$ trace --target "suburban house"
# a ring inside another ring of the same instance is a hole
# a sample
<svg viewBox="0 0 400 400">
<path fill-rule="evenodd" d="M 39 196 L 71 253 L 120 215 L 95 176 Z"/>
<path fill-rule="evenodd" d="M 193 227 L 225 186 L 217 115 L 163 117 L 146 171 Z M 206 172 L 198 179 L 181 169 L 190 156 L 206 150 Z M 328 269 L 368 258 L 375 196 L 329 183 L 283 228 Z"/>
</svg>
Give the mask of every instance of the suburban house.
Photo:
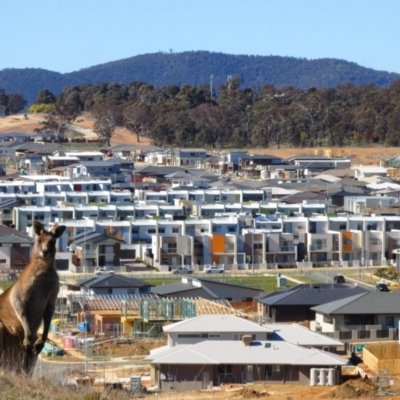
<svg viewBox="0 0 400 400">
<path fill-rule="evenodd" d="M 327 301 L 320 305 L 311 308 L 316 313 L 315 320 L 311 322 L 311 329 L 326 334 L 333 336 L 342 340 L 349 340 L 353 341 L 362 340 L 376 341 L 381 340 L 396 340 L 395 335 L 399 327 L 400 317 L 400 293 L 393 291 L 389 292 L 371 291 L 358 294 L 331 302 Z"/>
<path fill-rule="evenodd" d="M 365 294 L 368 290 L 357 286 L 342 284 L 301 284 L 280 291 L 261 295 L 256 298 L 259 304 L 258 313 L 264 317 L 268 318 L 273 322 L 292 322 L 313 321 L 316 316 L 315 306 L 351 297 L 356 295 Z"/>
<path fill-rule="evenodd" d="M 94 334 L 108 335 L 118 336 L 123 333 L 129 333 L 132 337 L 139 332 L 148 332 L 150 327 L 140 316 L 140 312 L 142 304 L 154 298 L 154 296 L 146 294 L 139 295 L 129 294 L 122 294 L 82 295 L 70 294 L 68 297 L 68 307 L 73 313 L 77 315 L 77 323 L 85 321 L 87 325 L 87 331 Z M 153 326 L 151 337 L 160 337 L 156 326 Z M 127 324 L 130 327 L 129 331 L 124 329 Z M 135 330 L 132 330 L 133 326 Z"/>
<path fill-rule="evenodd" d="M 0 225 L 0 269 L 7 270 L 22 270 L 29 263 L 30 257 L 30 253 L 34 240 L 28 235 L 4 225 Z"/>
<path fill-rule="evenodd" d="M 260 177 L 261 172 L 263 169 L 267 169 L 267 166 L 278 165 L 282 164 L 282 158 L 270 155 L 262 155 L 254 154 L 243 157 L 239 158 L 238 170 L 241 175 L 244 176 Z"/>
<path fill-rule="evenodd" d="M 340 382 L 341 366 L 348 364 L 347 360 L 335 354 L 318 349 L 306 347 L 280 339 L 274 341 L 274 330 L 243 318 L 227 315 L 203 315 L 162 327 L 168 337 L 168 345 L 153 351 L 144 359 L 150 362 L 152 368 L 151 376 L 159 390 L 209 390 L 224 383 L 240 383 L 263 382 L 285 383 L 289 382 L 315 385 L 316 375 L 323 374 L 332 385 Z"/>
<path fill-rule="evenodd" d="M 181 166 L 185 166 L 190 168 L 194 168 L 198 159 L 203 159 L 208 157 L 207 150 L 200 148 L 173 148 L 169 149 L 170 155 L 170 165 Z M 168 155 L 167 157 L 167 165 L 168 163 Z"/>
<path fill-rule="evenodd" d="M 72 259 L 72 264 L 79 268 L 79 270 L 84 272 L 85 268 L 87 267 L 108 266 L 106 267 L 120 266 L 120 252 L 122 239 L 119 235 L 115 234 L 111 230 L 107 235 L 96 232 L 86 232 L 86 230 L 78 235 L 68 237 L 69 248 L 73 252 Z M 71 226 L 72 230 L 68 229 L 68 232 L 75 232 Z"/>
</svg>

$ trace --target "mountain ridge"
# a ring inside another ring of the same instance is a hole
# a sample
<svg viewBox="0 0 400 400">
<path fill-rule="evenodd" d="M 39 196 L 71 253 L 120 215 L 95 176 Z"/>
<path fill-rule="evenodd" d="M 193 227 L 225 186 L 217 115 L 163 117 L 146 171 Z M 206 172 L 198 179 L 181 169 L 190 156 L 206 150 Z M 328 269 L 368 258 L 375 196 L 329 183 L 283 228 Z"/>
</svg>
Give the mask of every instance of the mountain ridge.
<svg viewBox="0 0 400 400">
<path fill-rule="evenodd" d="M 5 89 L 6 93 L 20 93 L 27 99 L 29 104 L 33 103 L 39 90 L 45 88 L 57 95 L 67 86 L 113 82 L 127 84 L 136 81 L 146 82 L 155 86 L 180 85 L 187 84 L 197 86 L 210 83 L 210 78 L 213 74 L 213 84 L 216 89 L 225 82 L 228 76 L 240 76 L 245 87 L 253 86 L 259 87 L 268 83 L 276 87 L 292 86 L 299 89 L 331 87 L 347 83 L 358 85 L 372 84 L 381 87 L 388 87 L 400 74 L 363 67 L 353 62 L 331 58 L 327 58 L 311 60 L 303 58 L 276 56 L 238 55 L 204 51 L 192 51 L 177 53 L 149 53 L 109 62 L 66 73 L 61 73 L 39 68 L 29 68 L 19 69 L 9 68 L 0 70 L 0 88 Z"/>
</svg>

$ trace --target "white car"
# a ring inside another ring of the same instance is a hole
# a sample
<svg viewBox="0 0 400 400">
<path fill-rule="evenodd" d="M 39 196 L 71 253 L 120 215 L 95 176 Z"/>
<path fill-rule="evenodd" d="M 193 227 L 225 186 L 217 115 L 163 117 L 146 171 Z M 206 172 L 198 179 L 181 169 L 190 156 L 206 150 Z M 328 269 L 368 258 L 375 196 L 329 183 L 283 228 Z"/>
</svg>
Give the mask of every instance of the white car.
<svg viewBox="0 0 400 400">
<path fill-rule="evenodd" d="M 171 272 L 174 274 L 192 274 L 193 271 L 192 270 L 187 268 L 183 266 L 179 267 L 176 267 L 178 268 L 172 270 Z"/>
<path fill-rule="evenodd" d="M 110 270 L 106 267 L 98 267 L 94 272 L 97 276 L 106 275 L 114 275 L 114 271 L 112 270 Z"/>
<path fill-rule="evenodd" d="M 209 267 L 205 267 L 204 270 L 205 273 L 223 273 L 225 272 L 224 268 L 215 266 L 207 266 Z"/>
</svg>

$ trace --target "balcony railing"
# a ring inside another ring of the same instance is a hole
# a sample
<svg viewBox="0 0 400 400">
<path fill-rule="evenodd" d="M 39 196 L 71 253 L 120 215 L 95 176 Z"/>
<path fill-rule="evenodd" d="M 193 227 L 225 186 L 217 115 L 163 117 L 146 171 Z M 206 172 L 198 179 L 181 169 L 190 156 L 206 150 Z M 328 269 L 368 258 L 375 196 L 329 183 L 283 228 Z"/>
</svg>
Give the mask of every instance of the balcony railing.
<svg viewBox="0 0 400 400">
<path fill-rule="evenodd" d="M 327 251 L 327 245 L 323 244 L 311 244 L 310 248 L 312 252 L 313 251 Z"/>
<path fill-rule="evenodd" d="M 282 252 L 294 252 L 295 248 L 293 245 L 288 245 L 290 246 L 279 246 L 279 251 Z"/>
<path fill-rule="evenodd" d="M 176 254 L 177 252 L 177 248 L 162 248 L 161 250 L 162 254 Z"/>
</svg>

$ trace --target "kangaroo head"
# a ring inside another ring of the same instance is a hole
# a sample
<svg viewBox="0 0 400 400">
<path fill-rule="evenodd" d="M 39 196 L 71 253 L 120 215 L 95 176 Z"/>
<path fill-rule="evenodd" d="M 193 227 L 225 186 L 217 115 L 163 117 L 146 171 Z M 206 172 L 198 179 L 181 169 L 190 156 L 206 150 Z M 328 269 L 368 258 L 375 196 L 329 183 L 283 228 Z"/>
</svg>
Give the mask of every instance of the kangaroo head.
<svg viewBox="0 0 400 400">
<path fill-rule="evenodd" d="M 33 228 L 36 235 L 34 246 L 32 252 L 32 256 L 36 257 L 45 258 L 54 258 L 56 251 L 56 240 L 62 235 L 66 228 L 66 226 L 53 226 L 50 231 L 46 231 L 44 226 L 38 221 L 33 221 Z"/>
</svg>

